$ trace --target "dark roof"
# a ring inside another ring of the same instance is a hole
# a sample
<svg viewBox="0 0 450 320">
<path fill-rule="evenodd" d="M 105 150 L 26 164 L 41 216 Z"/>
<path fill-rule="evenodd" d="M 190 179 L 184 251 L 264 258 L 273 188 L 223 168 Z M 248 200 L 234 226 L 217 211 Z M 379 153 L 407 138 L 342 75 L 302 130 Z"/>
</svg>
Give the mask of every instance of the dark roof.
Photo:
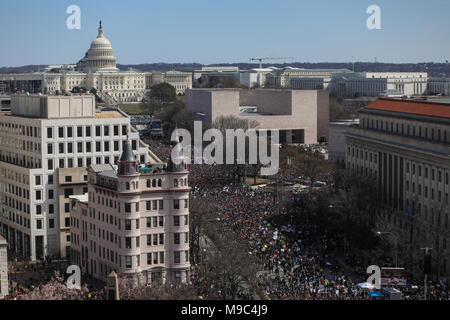
<svg viewBox="0 0 450 320">
<path fill-rule="evenodd" d="M 125 140 L 123 143 L 123 151 L 121 156 L 120 161 L 134 161 L 136 160 L 133 152 L 130 140 Z"/>
</svg>

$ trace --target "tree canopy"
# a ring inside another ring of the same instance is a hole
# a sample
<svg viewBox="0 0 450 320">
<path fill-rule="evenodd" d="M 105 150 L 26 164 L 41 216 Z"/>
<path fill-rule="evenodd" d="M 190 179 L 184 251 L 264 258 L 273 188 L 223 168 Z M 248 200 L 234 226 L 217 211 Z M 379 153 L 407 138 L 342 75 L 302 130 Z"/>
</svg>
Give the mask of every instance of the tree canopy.
<svg viewBox="0 0 450 320">
<path fill-rule="evenodd" d="M 175 88 L 171 85 L 167 83 L 160 83 L 152 86 L 150 91 L 147 95 L 147 98 L 150 103 L 155 104 L 161 105 L 162 104 L 171 103 L 176 101 L 176 92 Z"/>
</svg>

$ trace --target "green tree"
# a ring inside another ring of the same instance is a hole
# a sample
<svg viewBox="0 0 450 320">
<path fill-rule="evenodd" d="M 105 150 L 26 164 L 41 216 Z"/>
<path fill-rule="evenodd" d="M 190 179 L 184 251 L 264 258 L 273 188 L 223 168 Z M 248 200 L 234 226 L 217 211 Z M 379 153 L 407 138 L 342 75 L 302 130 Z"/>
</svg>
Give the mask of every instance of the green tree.
<svg viewBox="0 0 450 320">
<path fill-rule="evenodd" d="M 152 104 L 161 105 L 175 102 L 176 100 L 176 92 L 175 88 L 171 85 L 167 83 L 158 83 L 160 84 L 152 85 L 151 89 L 147 95 L 147 100 Z"/>
</svg>

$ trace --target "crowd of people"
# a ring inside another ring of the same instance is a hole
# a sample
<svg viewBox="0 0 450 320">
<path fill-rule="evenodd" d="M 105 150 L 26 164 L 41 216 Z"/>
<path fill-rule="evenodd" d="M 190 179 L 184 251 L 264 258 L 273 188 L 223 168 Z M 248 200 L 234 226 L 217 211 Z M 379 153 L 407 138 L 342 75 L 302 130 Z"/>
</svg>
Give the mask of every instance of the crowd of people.
<svg viewBox="0 0 450 320">
<path fill-rule="evenodd" d="M 197 165 L 189 165 L 191 193 L 191 202 L 201 207 L 213 203 L 217 210 L 213 214 L 223 227 L 232 230 L 239 230 L 239 236 L 248 245 L 244 250 L 255 257 L 261 269 L 254 278 L 255 297 L 270 299 L 295 300 L 315 300 L 319 299 L 336 300 L 351 300 L 370 299 L 367 290 L 357 284 L 367 280 L 366 268 L 353 256 L 343 259 L 336 252 L 341 240 L 330 236 L 317 225 L 306 225 L 299 221 L 286 220 L 286 208 L 281 204 L 275 192 L 265 189 L 253 189 L 245 183 L 238 182 L 227 176 L 227 171 L 221 166 Z M 428 299 L 450 299 L 448 289 L 444 283 L 429 286 Z M 159 141 L 149 141 L 151 148 L 163 161 L 168 161 L 171 153 L 171 148 Z M 191 282 L 201 283 L 202 266 L 193 264 Z M 85 293 L 83 297 L 90 300 L 105 300 L 105 294 L 103 290 Z M 278 178 L 285 181 L 299 175 L 296 169 L 281 171 Z M 404 293 L 406 299 L 422 299 L 424 290 L 420 285 L 416 291 Z M 220 298 L 221 293 L 217 291 L 216 296 Z M 248 295 L 241 298 L 250 298 Z"/>
<path fill-rule="evenodd" d="M 257 257 L 263 270 L 256 275 L 260 295 L 268 299 L 334 299 L 343 300 L 370 299 L 367 290 L 360 287 L 358 283 L 365 282 L 368 277 L 365 266 L 354 256 L 346 255 L 345 259 L 335 253 L 342 239 L 334 238 L 324 232 L 319 225 L 307 228 L 299 221 L 290 222 L 280 219 L 286 212 L 273 192 L 262 189 L 252 189 L 247 184 L 235 182 L 221 166 L 189 165 L 192 201 L 202 204 L 214 203 L 218 210 L 214 213 L 225 227 L 231 230 L 239 230 L 242 238 L 248 245 L 249 252 Z M 302 174 L 298 167 L 291 167 L 281 170 L 273 180 L 294 182 Z M 448 289 L 444 283 L 431 285 L 427 295 L 428 299 L 449 299 Z M 171 150 L 169 146 L 158 142 L 156 150 L 163 161 L 169 160 Z M 423 297 L 423 286 L 417 285 L 418 289 L 403 292 L 406 299 L 419 299 Z"/>
<path fill-rule="evenodd" d="M 275 201 L 271 192 L 251 190 L 244 184 L 237 184 L 229 183 L 225 185 L 204 175 L 208 173 L 204 168 L 199 169 L 204 179 L 198 179 L 195 166 L 191 166 L 191 174 L 196 181 L 192 187 L 193 201 L 214 203 L 219 210 L 215 213 L 226 227 L 232 229 L 239 229 L 242 237 L 247 243 L 249 252 L 255 255 L 263 268 L 256 276 L 262 293 L 270 299 L 360 299 L 365 297 L 362 289 L 344 275 L 344 272 L 330 256 L 325 244 L 327 240 L 312 231 L 298 229 L 289 224 L 283 225 L 278 225 L 273 222 L 277 216 L 282 215 L 284 209 Z M 315 237 L 316 242 L 323 245 L 313 250 L 314 242 L 309 240 Z"/>
</svg>

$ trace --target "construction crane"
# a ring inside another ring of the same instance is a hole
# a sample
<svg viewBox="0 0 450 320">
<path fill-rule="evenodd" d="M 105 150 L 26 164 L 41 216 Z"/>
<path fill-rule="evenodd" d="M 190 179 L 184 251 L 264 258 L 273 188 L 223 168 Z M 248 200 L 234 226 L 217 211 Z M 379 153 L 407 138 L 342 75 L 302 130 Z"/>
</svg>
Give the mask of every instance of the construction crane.
<svg viewBox="0 0 450 320">
<path fill-rule="evenodd" d="M 255 58 L 250 58 L 249 61 L 259 61 L 259 67 L 261 70 L 262 66 L 262 61 L 265 60 L 292 60 L 295 58 L 293 57 L 268 57 L 260 58 L 262 57 L 257 57 Z"/>
</svg>

